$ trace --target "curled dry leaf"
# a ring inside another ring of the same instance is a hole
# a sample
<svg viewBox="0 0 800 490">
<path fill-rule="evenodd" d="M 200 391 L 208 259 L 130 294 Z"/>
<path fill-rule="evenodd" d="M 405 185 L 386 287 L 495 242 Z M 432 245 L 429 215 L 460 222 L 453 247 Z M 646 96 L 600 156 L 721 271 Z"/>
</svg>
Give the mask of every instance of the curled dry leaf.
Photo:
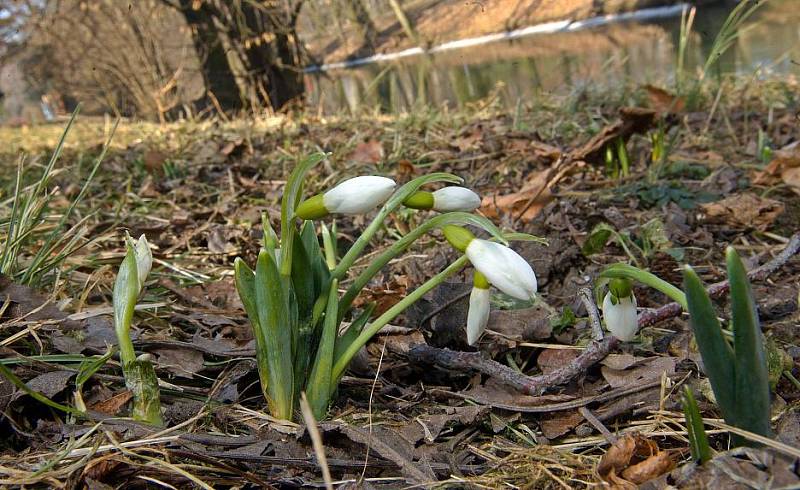
<svg viewBox="0 0 800 490">
<path fill-rule="evenodd" d="M 724 224 L 737 228 L 755 229 L 761 231 L 766 231 L 783 212 L 785 208 L 783 203 L 774 199 L 764 198 L 749 192 L 729 196 L 721 200 L 701 205 L 708 221 Z"/>
<path fill-rule="evenodd" d="M 775 152 L 771 161 L 762 171 L 757 173 L 753 181 L 756 184 L 770 185 L 782 182 L 789 186 L 794 192 L 800 194 L 800 144 L 794 143 Z"/>
<path fill-rule="evenodd" d="M 638 433 L 626 435 L 613 444 L 602 458 L 597 469 L 599 476 L 605 481 L 611 484 L 616 488 L 633 488 L 637 485 L 659 476 L 669 471 L 674 467 L 674 463 L 668 453 L 660 450 L 655 442 Z"/>
<path fill-rule="evenodd" d="M 354 150 L 350 156 L 350 160 L 355 163 L 366 164 L 375 164 L 381 162 L 384 156 L 384 151 L 381 143 L 378 140 L 372 139 L 364 142 L 358 143 Z"/>
</svg>

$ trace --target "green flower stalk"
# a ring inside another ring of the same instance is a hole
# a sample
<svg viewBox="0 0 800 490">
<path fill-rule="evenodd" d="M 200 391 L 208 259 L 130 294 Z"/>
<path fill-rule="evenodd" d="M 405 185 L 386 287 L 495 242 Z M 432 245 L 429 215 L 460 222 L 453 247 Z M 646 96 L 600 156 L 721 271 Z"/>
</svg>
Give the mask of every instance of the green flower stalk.
<svg viewBox="0 0 800 490">
<path fill-rule="evenodd" d="M 120 358 L 125 379 L 126 387 L 133 393 L 133 418 L 154 425 L 163 425 L 157 376 L 148 354 L 136 356 L 130 334 L 130 329 L 136 303 L 152 265 L 152 254 L 146 238 L 143 234 L 137 241 L 126 235 L 126 255 L 121 265 L 114 285 L 113 298 L 114 325 L 120 352 Z"/>
</svg>

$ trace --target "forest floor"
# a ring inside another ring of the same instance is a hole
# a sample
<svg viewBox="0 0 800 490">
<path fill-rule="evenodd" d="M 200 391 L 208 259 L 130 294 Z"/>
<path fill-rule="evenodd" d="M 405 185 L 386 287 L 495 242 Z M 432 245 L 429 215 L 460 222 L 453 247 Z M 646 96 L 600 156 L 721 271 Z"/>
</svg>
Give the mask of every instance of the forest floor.
<svg viewBox="0 0 800 490">
<path fill-rule="evenodd" d="M 707 284 L 724 280 L 724 248 L 732 244 L 753 268 L 797 244 L 800 227 L 800 148 L 798 83 L 785 80 L 757 84 L 734 80 L 700 93 L 696 101 L 677 99 L 653 88 L 629 87 L 610 94 L 584 90 L 532 100 L 510 113 L 490 99 L 456 113 L 425 109 L 399 116 L 370 115 L 323 119 L 301 115 L 255 120 L 182 122 L 163 126 L 122 122 L 92 184 L 67 220 L 63 236 L 78 233 L 81 246 L 51 273 L 30 278 L 31 286 L 20 284 L 22 272 L 78 194 L 113 127 L 109 121 L 80 119 L 69 134 L 48 188 L 47 218 L 27 238 L 7 276 L 0 276 L 0 360 L 33 390 L 71 407 L 78 391 L 93 417 L 84 421 L 52 409 L 0 377 L 0 486 L 98 489 L 153 486 L 235 488 L 323 486 L 323 478 L 305 426 L 270 419 L 258 386 L 252 333 L 233 284 L 232 263 L 238 255 L 252 265 L 260 245 L 262 210 L 276 220 L 283 183 L 299 158 L 319 149 L 331 154 L 306 182 L 309 191 L 318 191 L 345 177 L 367 173 L 386 174 L 401 183 L 428 171 L 452 171 L 485 198 L 481 212 L 503 227 L 546 237 L 547 244 L 523 243 L 514 247 L 535 267 L 541 298 L 560 314 L 498 298 L 474 364 L 455 368 L 446 361 L 452 352 L 476 351 L 465 344 L 465 298 L 472 276 L 463 273 L 439 288 L 369 344 L 351 367 L 320 430 L 333 481 L 370 489 L 446 485 L 476 488 L 582 488 L 608 481 L 623 489 L 649 480 L 649 488 L 706 486 L 714 489 L 744 481 L 756 487 L 798 485 L 800 373 L 800 260 L 793 256 L 753 287 L 773 364 L 773 427 L 780 444 L 744 451 L 727 451 L 730 437 L 710 396 L 685 314 L 662 318 L 600 360 L 557 382 L 547 375 L 571 364 L 594 339 L 578 291 L 591 285 L 602 267 L 619 261 L 636 263 L 680 287 L 680 264 L 692 264 Z M 155 429 L 127 420 L 130 397 L 114 358 L 76 388 L 76 374 L 115 342 L 110 309 L 112 285 L 123 254 L 125 230 L 135 237 L 145 233 L 154 248 L 155 264 L 135 318 L 135 348 L 151 355 L 161 382 L 167 429 Z M 64 127 L 52 125 L 0 129 L 0 237 L 7 237 L 18 157 L 26 153 L 21 194 L 29 196 Z M 394 262 L 365 289 L 360 305 L 372 300 L 385 310 L 457 256 L 436 232 L 418 242 L 407 256 Z M 700 468 L 691 461 L 680 395 L 685 384 L 695 390 L 716 457 Z M 421 221 L 425 212 L 394 212 L 357 268 Z M 605 163 L 606 148 L 625 140 L 631 175 L 617 178 Z M 510 367 L 516 380 L 538 380 L 541 393 L 520 393 L 507 378 L 492 376 L 490 359 Z M 662 294 L 639 286 L 634 290 L 643 313 L 670 302 Z M 337 221 L 345 249 L 368 222 L 362 217 Z M 594 231 L 599 224 L 611 231 L 603 241 Z M 629 450 L 608 451 L 612 441 Z"/>
</svg>

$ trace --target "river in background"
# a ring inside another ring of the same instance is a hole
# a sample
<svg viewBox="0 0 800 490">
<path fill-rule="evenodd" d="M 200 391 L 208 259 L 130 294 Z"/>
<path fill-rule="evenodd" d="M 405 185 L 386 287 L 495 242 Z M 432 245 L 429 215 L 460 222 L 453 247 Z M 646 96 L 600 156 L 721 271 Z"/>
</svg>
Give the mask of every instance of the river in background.
<svg viewBox="0 0 800 490">
<path fill-rule="evenodd" d="M 601 89 L 624 83 L 664 85 L 674 79 L 680 28 L 680 13 L 668 17 L 613 22 L 594 27 L 550 34 L 540 34 L 426 55 L 410 56 L 393 61 L 371 63 L 347 69 L 338 69 L 308 74 L 309 105 L 324 115 L 375 108 L 391 113 L 407 111 L 416 104 L 457 107 L 494 95 L 510 109 L 541 92 L 566 92 L 585 86 Z M 737 41 L 720 59 L 717 69 L 718 73 L 733 73 L 763 77 L 773 75 L 797 76 L 800 69 L 800 0 L 772 0 L 764 5 L 748 20 Z M 686 61 L 688 70 L 693 73 L 704 63 L 716 35 L 730 11 L 730 7 L 707 6 L 698 8 Z"/>
</svg>

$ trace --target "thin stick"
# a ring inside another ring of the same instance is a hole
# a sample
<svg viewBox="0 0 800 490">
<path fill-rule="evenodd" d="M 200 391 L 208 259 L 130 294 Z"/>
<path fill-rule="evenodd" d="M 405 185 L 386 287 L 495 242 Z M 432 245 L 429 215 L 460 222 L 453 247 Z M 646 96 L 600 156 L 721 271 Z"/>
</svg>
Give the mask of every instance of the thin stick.
<svg viewBox="0 0 800 490">
<path fill-rule="evenodd" d="M 324 482 L 327 490 L 333 490 L 333 482 L 325 453 L 323 442 L 315 419 L 304 391 L 301 395 L 300 406 L 303 418 L 313 446 L 314 452 L 322 472 Z"/>
</svg>

